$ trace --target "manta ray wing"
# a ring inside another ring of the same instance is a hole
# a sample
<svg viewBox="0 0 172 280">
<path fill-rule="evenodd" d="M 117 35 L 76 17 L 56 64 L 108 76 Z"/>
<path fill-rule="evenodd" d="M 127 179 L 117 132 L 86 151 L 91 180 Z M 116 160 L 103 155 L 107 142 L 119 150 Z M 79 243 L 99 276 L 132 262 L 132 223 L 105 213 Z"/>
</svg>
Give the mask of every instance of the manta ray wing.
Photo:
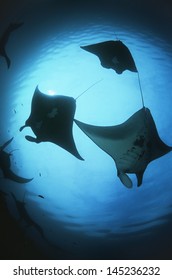
<svg viewBox="0 0 172 280">
<path fill-rule="evenodd" d="M 10 160 L 11 153 L 8 153 L 3 150 L 12 142 L 13 138 L 11 138 L 11 139 L 7 141 L 1 146 L 0 147 L 0 168 L 2 171 L 4 178 L 6 178 L 19 183 L 27 183 L 29 182 L 34 178 L 30 179 L 24 178 L 17 175 L 11 170 L 11 158 Z"/>
<path fill-rule="evenodd" d="M 4 150 L 12 141 L 14 138 L 13 136 L 11 139 L 7 141 L 1 146 L 0 147 L 0 152 Z"/>
<path fill-rule="evenodd" d="M 133 72 L 137 72 L 137 69 L 133 58 L 129 49 L 119 40 L 116 41 L 107 41 L 91 45 L 85 46 L 81 46 L 81 48 L 96 55 L 100 59 L 101 65 L 105 68 L 110 68 L 116 71 L 116 73 L 121 74 L 124 70 L 129 70 Z"/>
<path fill-rule="evenodd" d="M 31 179 L 24 178 L 17 175 L 10 169 L 6 169 L 4 170 L 3 171 L 4 177 L 18 183 L 25 184 L 23 183 L 27 183 L 33 180 L 33 178 Z"/>
<path fill-rule="evenodd" d="M 20 128 L 20 132 L 26 126 L 30 126 L 36 136 L 36 138 L 29 136 L 25 136 L 28 141 L 39 143 L 42 142 L 51 142 L 61 147 L 69 152 L 77 158 L 83 160 L 79 154 L 77 150 L 76 146 L 74 142 L 72 130 L 73 126 L 73 121 L 76 108 L 76 102 L 74 98 L 66 96 L 62 96 L 58 95 L 54 96 L 49 96 L 40 92 L 37 86 L 32 99 L 31 113 L 24 126 Z"/>
<path fill-rule="evenodd" d="M 135 113 L 129 119 L 123 123 L 119 125 L 114 126 L 104 127 L 95 126 L 83 123 L 77 120 L 75 120 L 76 123 L 83 132 L 98 146 L 113 158 L 116 164 L 117 170 L 117 174 L 121 181 L 126 187 L 131 188 L 132 186 L 132 181 L 126 173 L 133 173 L 137 175 L 138 186 L 142 185 L 142 180 L 144 172 L 147 166 L 151 161 L 156 159 L 164 155 L 172 150 L 172 148 L 163 143 L 158 134 L 155 123 L 151 114 L 150 110 L 144 107 Z"/>
</svg>

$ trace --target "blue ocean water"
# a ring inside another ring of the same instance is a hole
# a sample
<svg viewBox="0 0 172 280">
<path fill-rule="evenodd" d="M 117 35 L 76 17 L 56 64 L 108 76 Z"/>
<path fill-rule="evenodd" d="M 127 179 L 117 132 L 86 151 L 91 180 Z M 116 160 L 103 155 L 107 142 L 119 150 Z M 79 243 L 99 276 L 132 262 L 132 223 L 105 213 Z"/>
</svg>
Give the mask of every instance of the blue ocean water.
<svg viewBox="0 0 172 280">
<path fill-rule="evenodd" d="M 80 46 L 108 40 L 120 39 L 130 50 L 134 58 L 140 76 L 145 105 L 150 109 L 156 124 L 161 139 L 168 145 L 172 145 L 172 137 L 171 122 L 172 117 L 171 104 L 171 93 L 172 83 L 171 76 L 172 54 L 170 42 L 163 36 L 146 27 L 112 18 L 106 19 L 96 16 L 91 19 L 86 17 L 83 21 L 71 21 L 67 28 L 58 28 L 58 32 L 54 27 L 56 20 L 47 23 L 47 33 L 39 26 L 38 40 L 29 46 L 21 30 L 21 39 L 26 47 L 26 56 L 21 45 L 17 48 L 17 42 L 13 38 L 14 47 L 8 50 L 15 56 L 15 48 L 19 59 L 14 60 L 14 65 L 11 71 L 9 80 L 4 83 L 5 92 L 4 97 L 3 117 L 6 121 L 3 127 L 3 140 L 14 136 L 14 140 L 8 149 L 19 149 L 14 151 L 12 159 L 13 169 L 16 173 L 28 178 L 35 177 L 32 182 L 21 187 L 4 179 L 3 184 L 3 189 L 13 192 L 20 201 L 26 203 L 26 208 L 32 219 L 42 227 L 46 242 L 33 227 L 27 230 L 27 234 L 33 238 L 53 257 L 61 257 L 57 247 L 63 248 L 63 258 L 121 258 L 131 257 L 127 249 L 138 244 L 141 239 L 143 244 L 150 240 L 159 229 L 165 227 L 171 219 L 172 209 L 172 180 L 171 176 L 172 158 L 170 153 L 150 163 L 145 172 L 142 186 L 137 188 L 135 175 L 130 175 L 134 185 L 132 189 L 125 188 L 117 177 L 115 164 L 112 159 L 99 148 L 74 124 L 73 133 L 77 149 L 85 161 L 80 161 L 61 148 L 51 143 L 31 143 L 25 140 L 25 135 L 34 135 L 30 127 L 19 133 L 19 128 L 24 124 L 30 113 L 32 96 L 37 85 L 41 91 L 47 94 L 59 94 L 76 98 L 84 91 L 96 82 L 102 80 L 90 89 L 76 101 L 76 109 L 75 118 L 86 123 L 97 125 L 116 125 L 125 121 L 134 113 L 142 107 L 140 92 L 137 73 L 126 71 L 121 75 L 117 75 L 113 70 L 108 70 L 102 67 L 97 57 L 81 49 Z M 8 200 L 9 208 L 16 218 L 19 214 L 13 200 L 10 196 Z M 135 257 L 145 257 L 137 252 Z M 41 194 L 44 200 L 37 196 Z"/>
</svg>

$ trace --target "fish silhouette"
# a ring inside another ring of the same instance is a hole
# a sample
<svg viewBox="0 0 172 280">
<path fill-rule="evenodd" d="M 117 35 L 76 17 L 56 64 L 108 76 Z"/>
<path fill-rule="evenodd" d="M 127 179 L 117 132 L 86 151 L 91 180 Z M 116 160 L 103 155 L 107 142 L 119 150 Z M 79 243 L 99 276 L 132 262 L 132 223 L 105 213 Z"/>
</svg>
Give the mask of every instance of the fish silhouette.
<svg viewBox="0 0 172 280">
<path fill-rule="evenodd" d="M 39 195 L 37 196 L 43 199 L 46 198 L 42 195 Z"/>
</svg>

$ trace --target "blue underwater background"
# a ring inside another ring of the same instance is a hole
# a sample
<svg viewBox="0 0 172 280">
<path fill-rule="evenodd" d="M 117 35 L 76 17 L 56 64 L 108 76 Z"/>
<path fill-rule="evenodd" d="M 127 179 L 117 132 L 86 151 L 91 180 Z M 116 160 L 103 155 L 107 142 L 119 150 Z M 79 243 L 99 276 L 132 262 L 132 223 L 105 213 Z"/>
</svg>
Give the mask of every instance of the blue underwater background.
<svg viewBox="0 0 172 280">
<path fill-rule="evenodd" d="M 7 147 L 6 151 L 15 150 L 11 158 L 13 171 L 22 177 L 34 179 L 28 184 L 20 184 L 1 178 L 0 183 L 1 191 L 5 192 L 4 199 L 8 210 L 12 218 L 20 227 L 25 239 L 32 240 L 35 247 L 39 248 L 44 258 L 68 259 L 171 259 L 172 255 L 172 154 L 170 153 L 150 163 L 144 174 L 142 186 L 138 189 L 135 175 L 129 175 L 133 182 L 133 189 L 128 189 L 124 187 L 117 176 L 116 168 L 113 160 L 99 148 L 74 124 L 73 133 L 77 148 L 84 161 L 79 160 L 60 147 L 48 142 L 37 144 L 26 141 L 25 135 L 34 135 L 30 127 L 19 133 L 19 128 L 24 124 L 30 113 L 32 96 L 37 85 L 41 91 L 47 94 L 55 94 L 76 97 L 96 82 L 103 79 L 77 100 L 75 118 L 85 123 L 108 126 L 122 123 L 142 107 L 137 73 L 126 71 L 119 75 L 112 70 L 101 67 L 99 60 L 96 56 L 82 50 L 79 46 L 92 44 L 103 41 L 120 39 L 130 50 L 139 72 L 145 105 L 151 110 L 160 137 L 167 145 L 172 146 L 172 112 L 171 108 L 172 94 L 172 48 L 171 20 L 172 4 L 169 0 L 145 1 L 100 1 L 39 1 L 11 1 L 4 1 L 3 9 L 8 12 L 8 17 L 1 11 L 1 32 L 11 21 L 23 21 L 24 25 L 12 34 L 7 46 L 7 51 L 11 59 L 11 66 L 8 71 L 4 60 L 0 56 L 0 145 L 14 136 L 12 143 Z M 24 205 L 30 218 L 34 223 L 24 218 L 21 208 L 17 207 L 11 193 Z M 1 253 L 2 259 L 10 256 L 5 251 L 16 250 L 5 244 Z M 23 242 L 23 251 L 27 245 Z M 22 258 L 28 258 L 23 252 Z M 34 251 L 31 257 L 35 258 Z"/>
</svg>

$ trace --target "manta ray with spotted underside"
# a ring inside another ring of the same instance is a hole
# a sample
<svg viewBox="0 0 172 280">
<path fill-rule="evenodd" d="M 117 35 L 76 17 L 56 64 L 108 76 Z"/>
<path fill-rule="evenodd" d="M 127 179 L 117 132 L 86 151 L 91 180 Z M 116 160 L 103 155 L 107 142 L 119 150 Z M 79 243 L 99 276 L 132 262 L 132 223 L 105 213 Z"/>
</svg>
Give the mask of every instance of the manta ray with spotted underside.
<svg viewBox="0 0 172 280">
<path fill-rule="evenodd" d="M 133 58 L 131 54 L 131 53 L 127 47 L 123 42 L 119 40 L 114 41 L 109 41 L 101 42 L 99 43 L 85 46 L 81 46 L 81 48 L 89 52 L 94 54 L 100 59 L 101 65 L 105 68 L 109 69 L 110 68 L 116 71 L 116 73 L 121 74 L 124 70 L 129 70 L 133 72 L 137 72 L 137 69 Z"/>
<path fill-rule="evenodd" d="M 39 91 L 38 86 L 37 86 L 34 93 L 32 100 L 30 117 L 26 120 L 25 125 L 20 128 L 20 132 L 26 127 L 30 127 L 36 136 L 36 138 L 28 135 L 25 137 L 28 141 L 37 143 L 46 142 L 51 142 L 59 146 L 67 151 L 73 155 L 78 159 L 83 160 L 78 152 L 73 138 L 73 134 L 72 130 L 73 126 L 73 121 L 76 108 L 76 100 L 73 98 L 68 96 L 58 95 L 51 96 L 43 93 Z"/>
<path fill-rule="evenodd" d="M 156 126 L 150 111 L 148 108 L 143 107 L 143 108 L 132 115 L 128 120 L 123 123 L 119 125 L 111 126 L 104 127 L 91 125 L 75 120 L 75 122 L 84 133 L 98 146 L 108 154 L 112 157 L 115 162 L 117 170 L 117 174 L 123 184 L 128 188 L 132 188 L 132 182 L 127 173 L 133 173 L 137 175 L 138 187 L 142 184 L 143 175 L 146 169 L 148 164 L 152 161 L 164 155 L 172 150 L 172 147 L 167 146 L 160 138 L 157 131 Z"/>
</svg>

